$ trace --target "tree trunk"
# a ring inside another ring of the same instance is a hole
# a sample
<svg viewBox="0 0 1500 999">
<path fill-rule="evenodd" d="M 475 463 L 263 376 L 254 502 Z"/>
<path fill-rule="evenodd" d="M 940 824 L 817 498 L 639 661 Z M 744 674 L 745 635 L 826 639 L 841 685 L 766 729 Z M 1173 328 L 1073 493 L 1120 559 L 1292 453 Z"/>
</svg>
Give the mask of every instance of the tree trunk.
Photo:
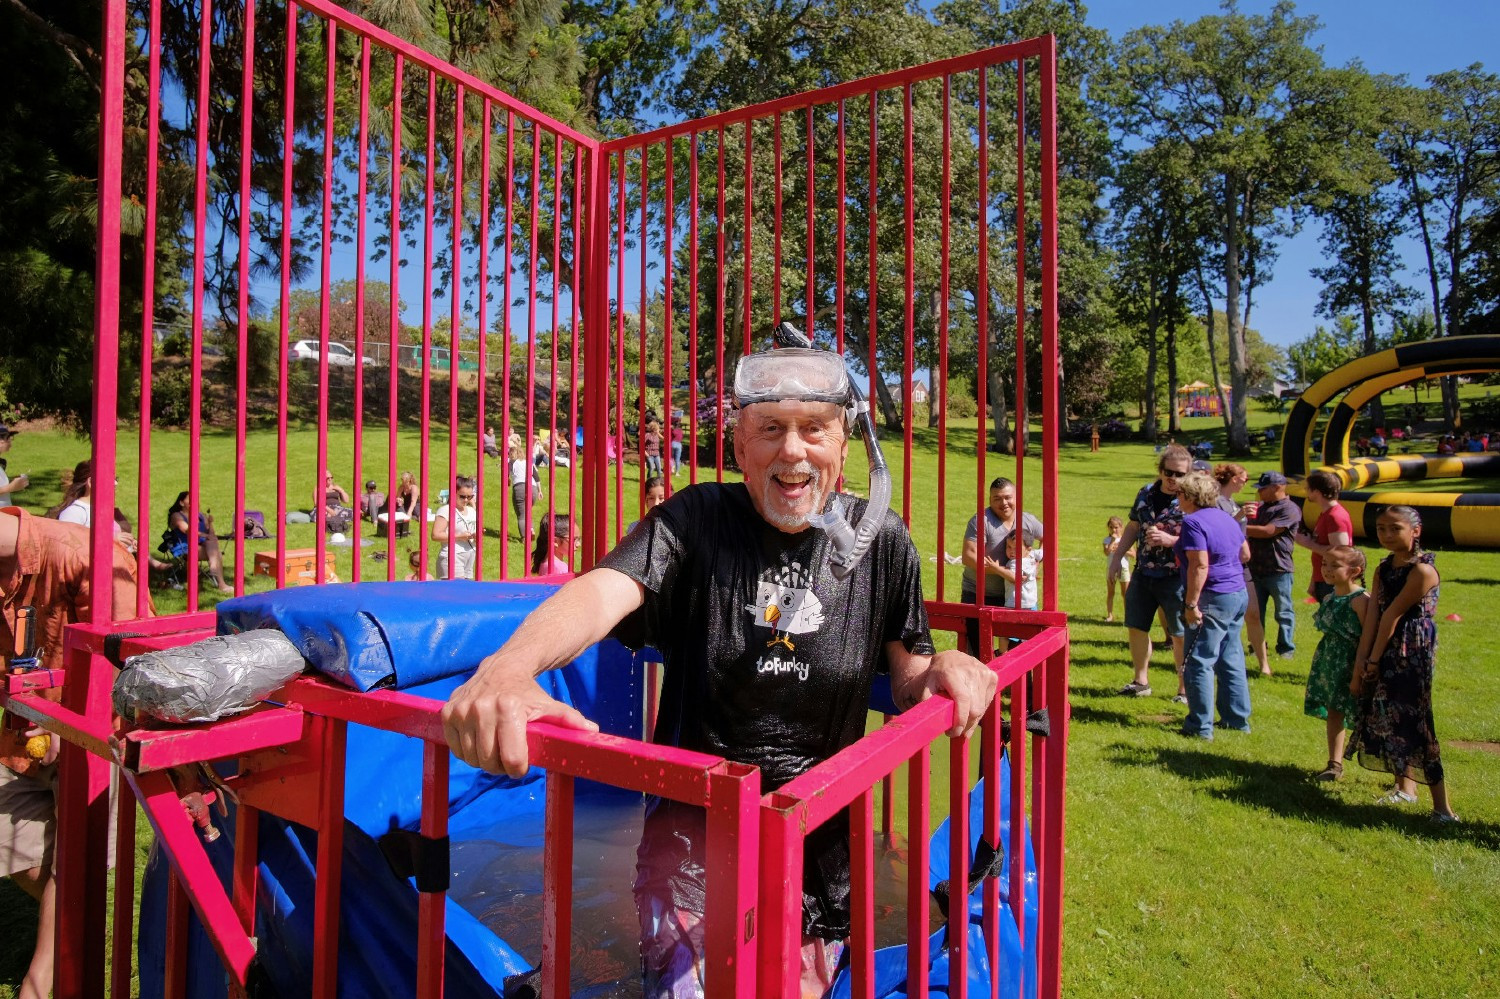
<svg viewBox="0 0 1500 999">
<path fill-rule="evenodd" d="M 1240 311 L 1241 284 L 1240 235 L 1239 207 L 1241 199 L 1240 178 L 1235 172 L 1225 174 L 1225 252 L 1226 316 L 1232 397 L 1229 430 L 1228 450 L 1231 455 L 1242 456 L 1249 453 L 1247 410 L 1247 352 L 1245 332 Z"/>
<path fill-rule="evenodd" d="M 1170 435 L 1181 433 L 1180 410 L 1176 402 L 1176 396 L 1179 382 L 1176 347 L 1176 328 L 1170 304 L 1166 322 L 1166 347 L 1168 375 L 1167 402 L 1169 408 L 1168 429 Z"/>
<path fill-rule="evenodd" d="M 995 367 L 987 367 L 988 397 L 992 427 L 992 442 L 997 453 L 1008 454 L 1014 453 L 1012 439 L 1006 427 L 1006 418 L 1007 412 L 1005 386 L 1003 376 Z"/>
<path fill-rule="evenodd" d="M 1376 352 L 1378 347 L 1377 340 L 1373 300 L 1371 289 L 1372 282 L 1368 267 L 1368 259 L 1366 257 L 1364 271 L 1361 276 L 1361 307 L 1364 337 L 1363 342 L 1363 352 L 1367 356 Z M 1381 397 L 1378 393 L 1370 402 L 1370 416 L 1373 427 L 1385 428 L 1385 419 Z"/>
<path fill-rule="evenodd" d="M 1434 329 L 1437 339 L 1445 336 L 1445 326 L 1438 272 L 1436 266 L 1429 225 L 1425 210 L 1425 199 L 1414 167 L 1407 161 L 1403 166 L 1403 175 L 1407 185 L 1417 217 L 1426 259 L 1433 307 Z"/>
<path fill-rule="evenodd" d="M 1207 343 L 1215 394 L 1219 400 L 1222 419 L 1227 433 L 1230 423 L 1228 402 L 1223 393 L 1214 330 L 1212 299 L 1209 294 L 1201 263 L 1196 269 L 1196 278 L 1206 310 L 1205 325 L 1207 332 Z"/>
<path fill-rule="evenodd" d="M 1154 442 L 1158 437 L 1158 429 L 1159 425 L 1157 411 L 1158 327 L 1154 306 L 1148 314 L 1148 324 L 1147 365 L 1145 379 L 1146 394 L 1142 410 L 1142 430 L 1146 440 Z"/>
<path fill-rule="evenodd" d="M 1448 317 L 1447 330 L 1449 336 L 1458 335 L 1461 328 L 1462 307 L 1461 300 L 1464 283 L 1459 269 L 1462 265 L 1461 236 L 1457 222 L 1451 229 L 1448 237 L 1449 275 Z M 1461 429 L 1461 412 L 1457 389 L 1457 377 L 1449 375 L 1440 380 L 1442 402 L 1445 422 L 1451 432 L 1456 433 Z M 1462 220 L 1462 201 L 1459 200 L 1455 220 Z"/>
</svg>

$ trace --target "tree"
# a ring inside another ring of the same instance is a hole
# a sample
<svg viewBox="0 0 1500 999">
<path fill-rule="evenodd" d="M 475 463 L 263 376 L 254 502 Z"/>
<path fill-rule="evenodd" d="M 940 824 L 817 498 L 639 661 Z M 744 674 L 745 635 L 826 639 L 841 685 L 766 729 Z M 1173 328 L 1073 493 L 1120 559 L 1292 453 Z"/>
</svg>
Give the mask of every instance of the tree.
<svg viewBox="0 0 1500 999">
<path fill-rule="evenodd" d="M 1215 210 L 1218 271 L 1229 328 L 1228 359 L 1233 396 L 1228 437 L 1232 453 L 1248 451 L 1247 402 L 1249 384 L 1245 332 L 1254 285 L 1268 278 L 1279 214 L 1299 206 L 1321 177 L 1337 168 L 1321 145 L 1329 103 L 1320 55 L 1307 42 L 1317 27 L 1317 19 L 1296 17 L 1291 2 L 1278 2 L 1268 15 L 1242 15 L 1231 0 L 1220 14 L 1191 23 L 1139 29 L 1126 35 L 1121 46 L 1117 84 L 1111 90 L 1126 130 L 1134 138 L 1149 143 L 1169 137 L 1185 144 L 1192 168 L 1204 178 Z"/>
<path fill-rule="evenodd" d="M 1367 353 L 1361 329 L 1351 317 L 1344 315 L 1336 318 L 1332 330 L 1319 324 L 1310 336 L 1291 345 L 1287 351 L 1290 368 L 1299 382 L 1312 383 L 1339 367 Z"/>
</svg>

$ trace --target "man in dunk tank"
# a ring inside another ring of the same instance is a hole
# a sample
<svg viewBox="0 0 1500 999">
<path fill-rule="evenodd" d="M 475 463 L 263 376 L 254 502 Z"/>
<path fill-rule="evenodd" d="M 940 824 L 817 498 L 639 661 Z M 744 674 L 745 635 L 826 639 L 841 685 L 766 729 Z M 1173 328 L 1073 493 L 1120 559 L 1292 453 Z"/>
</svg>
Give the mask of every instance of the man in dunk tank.
<svg viewBox="0 0 1500 999">
<path fill-rule="evenodd" d="M 610 634 L 635 649 L 648 644 L 662 653 L 665 670 L 654 740 L 760 767 L 763 791 L 773 790 L 862 737 L 874 673 L 889 672 L 894 699 L 903 709 L 943 692 L 957 705 L 951 735 L 965 735 L 977 725 L 996 694 L 995 676 L 981 661 L 961 652 L 934 653 L 922 596 L 919 557 L 903 521 L 889 509 L 891 483 L 867 407 L 836 352 L 815 349 L 801 333 L 782 323 L 775 348 L 741 358 L 733 386 L 740 413 L 732 443 L 745 482 L 691 484 L 654 509 L 595 568 L 571 581 L 537 609 L 449 700 L 442 714 L 452 752 L 469 764 L 518 776 L 527 771 L 526 723 L 538 719 L 592 731 L 594 723 L 544 694 L 534 677 L 568 662 Z M 675 998 L 704 995 L 705 832 L 702 809 L 662 799 L 648 799 L 635 881 L 646 997 Z M 834 978 L 850 927 L 848 821 L 836 819 L 807 837 L 804 883 L 802 994 L 821 996 Z M 837 492 L 855 423 L 864 437 L 871 468 L 869 500 Z"/>
</svg>

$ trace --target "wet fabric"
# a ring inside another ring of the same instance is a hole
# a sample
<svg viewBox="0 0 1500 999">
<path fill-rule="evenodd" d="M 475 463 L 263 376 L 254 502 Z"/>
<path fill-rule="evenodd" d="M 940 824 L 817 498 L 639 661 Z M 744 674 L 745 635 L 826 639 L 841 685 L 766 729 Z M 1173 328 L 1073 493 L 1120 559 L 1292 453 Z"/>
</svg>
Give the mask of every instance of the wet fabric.
<svg viewBox="0 0 1500 999">
<path fill-rule="evenodd" d="M 743 483 L 690 485 L 653 510 L 600 563 L 640 582 L 646 589 L 645 605 L 623 622 L 616 635 L 628 646 L 657 648 L 665 667 L 654 741 L 721 756 L 762 768 L 762 791 L 773 790 L 862 737 L 873 675 L 887 671 L 883 645 L 898 640 L 912 653 L 932 654 L 916 551 L 901 519 L 889 512 L 869 552 L 848 579 L 837 581 L 829 570 L 830 546 L 823 531 L 781 532 L 760 518 Z M 667 895 L 677 907 L 704 912 L 703 817 L 701 809 L 653 798 L 648 804 L 636 886 Z M 804 887 L 804 930 L 814 935 L 838 938 L 848 933 L 848 854 L 846 821 L 832 821 L 807 838 Z M 854 499 L 851 517 L 863 516 L 865 501 Z"/>
<path fill-rule="evenodd" d="M 1353 607 L 1353 599 L 1366 591 L 1359 589 L 1345 595 L 1331 594 L 1324 599 L 1314 615 L 1314 625 L 1323 635 L 1314 651 L 1309 672 L 1304 703 L 1304 714 L 1326 720 L 1330 713 L 1343 713 L 1345 729 L 1353 728 L 1357 720 L 1358 705 L 1349 688 L 1362 631 L 1362 622 Z"/>
<path fill-rule="evenodd" d="M 1437 643 L 1435 616 L 1440 586 L 1434 585 L 1402 616 L 1380 660 L 1375 683 L 1365 685 L 1358 726 L 1346 756 L 1356 756 L 1361 766 L 1433 785 L 1444 780 L 1444 772 L 1432 714 L 1432 689 Z M 1383 615 L 1403 588 L 1414 564 L 1434 565 L 1432 553 L 1419 550 L 1412 562 L 1396 566 L 1394 555 L 1386 557 L 1377 568 L 1378 588 L 1377 612 Z"/>
<path fill-rule="evenodd" d="M 1175 555 L 1172 547 L 1151 545 L 1146 536 L 1150 527 L 1155 526 L 1177 535 L 1183 514 L 1174 496 L 1168 496 L 1162 489 L 1159 481 L 1153 481 L 1139 491 L 1131 507 L 1129 519 L 1139 525 L 1140 532 L 1137 543 L 1137 572 L 1147 576 L 1161 576 L 1176 575 L 1178 571 Z"/>
</svg>

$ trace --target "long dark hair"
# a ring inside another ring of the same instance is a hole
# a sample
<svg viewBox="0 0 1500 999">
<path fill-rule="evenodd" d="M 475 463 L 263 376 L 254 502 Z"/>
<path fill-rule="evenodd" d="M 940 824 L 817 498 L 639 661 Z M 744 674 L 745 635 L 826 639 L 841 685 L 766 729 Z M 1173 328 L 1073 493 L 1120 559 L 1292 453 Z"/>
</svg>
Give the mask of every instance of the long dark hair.
<svg viewBox="0 0 1500 999">
<path fill-rule="evenodd" d="M 541 517 L 537 527 L 537 534 L 531 561 L 531 573 L 540 573 L 555 551 L 557 541 L 571 537 L 573 530 L 572 518 L 550 512 Z"/>
<path fill-rule="evenodd" d="M 74 502 L 89 492 L 92 469 L 91 459 L 86 459 L 77 463 L 65 489 L 61 501 L 45 513 L 48 518 L 57 519 L 62 511 Z"/>
</svg>

